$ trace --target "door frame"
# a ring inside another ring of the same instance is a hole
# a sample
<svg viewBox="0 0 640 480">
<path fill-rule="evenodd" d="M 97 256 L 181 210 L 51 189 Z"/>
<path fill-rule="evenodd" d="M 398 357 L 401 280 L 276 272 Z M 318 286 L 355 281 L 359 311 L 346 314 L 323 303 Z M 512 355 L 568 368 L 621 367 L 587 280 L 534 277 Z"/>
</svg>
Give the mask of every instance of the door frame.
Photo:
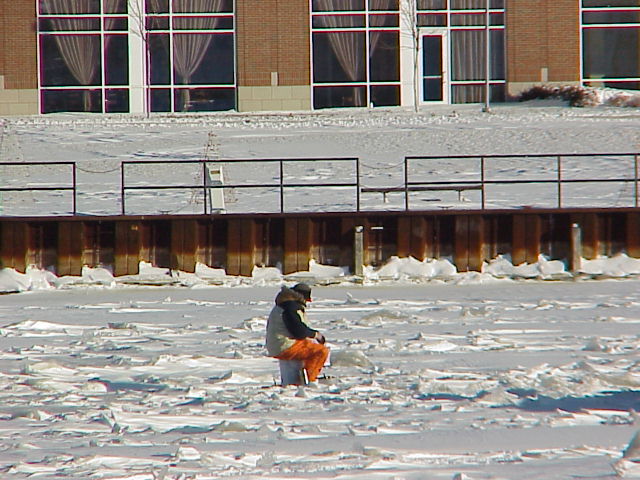
<svg viewBox="0 0 640 480">
<path fill-rule="evenodd" d="M 419 65 L 418 69 L 419 73 L 419 84 L 418 88 L 420 105 L 440 104 L 450 104 L 450 77 L 449 73 L 450 69 L 449 62 L 449 30 L 445 27 L 428 27 L 419 29 L 418 59 Z M 424 82 L 423 39 L 426 36 L 440 36 L 442 44 L 441 60 L 442 70 L 442 101 L 424 101 Z"/>
</svg>

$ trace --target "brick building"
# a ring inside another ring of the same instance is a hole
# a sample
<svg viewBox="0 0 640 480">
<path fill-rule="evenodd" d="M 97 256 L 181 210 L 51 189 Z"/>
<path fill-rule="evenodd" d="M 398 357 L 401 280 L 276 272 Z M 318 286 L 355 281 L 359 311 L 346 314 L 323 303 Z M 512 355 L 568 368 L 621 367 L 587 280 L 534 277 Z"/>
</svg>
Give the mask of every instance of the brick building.
<svg viewBox="0 0 640 480">
<path fill-rule="evenodd" d="M 352 0 L 43 0 L 13 0 L 0 2 L 0 115 L 74 111 L 140 113 L 144 112 L 305 110 L 340 107 L 482 102 L 488 90 L 493 101 L 501 101 L 534 84 L 551 83 L 596 85 L 640 89 L 640 0 Z"/>
</svg>

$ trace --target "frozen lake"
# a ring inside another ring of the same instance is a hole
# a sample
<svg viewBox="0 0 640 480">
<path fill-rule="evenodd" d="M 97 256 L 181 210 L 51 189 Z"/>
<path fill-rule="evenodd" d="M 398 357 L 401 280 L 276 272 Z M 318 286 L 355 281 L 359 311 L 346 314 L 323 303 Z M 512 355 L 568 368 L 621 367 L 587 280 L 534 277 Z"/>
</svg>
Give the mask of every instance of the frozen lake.
<svg viewBox="0 0 640 480">
<path fill-rule="evenodd" d="M 636 280 L 564 282 L 506 281 L 485 285 L 397 285 L 316 287 L 309 313 L 310 324 L 324 332 L 332 350 L 332 364 L 324 372 L 331 377 L 305 389 L 275 386 L 277 362 L 264 356 L 263 339 L 267 315 L 279 287 L 150 288 L 89 288 L 34 292 L 1 297 L 0 312 L 0 468 L 4 478 L 212 479 L 217 478 L 359 478 L 450 479 L 462 472 L 469 478 L 617 478 L 614 466 L 638 428 L 640 369 L 639 361 L 640 283 Z"/>
</svg>

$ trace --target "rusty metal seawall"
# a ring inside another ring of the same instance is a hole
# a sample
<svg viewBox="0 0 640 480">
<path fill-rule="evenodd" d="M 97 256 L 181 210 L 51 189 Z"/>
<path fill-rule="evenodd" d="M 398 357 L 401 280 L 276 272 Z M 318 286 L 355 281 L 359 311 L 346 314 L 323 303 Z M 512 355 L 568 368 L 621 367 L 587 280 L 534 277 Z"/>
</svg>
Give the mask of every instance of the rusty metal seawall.
<svg viewBox="0 0 640 480">
<path fill-rule="evenodd" d="M 57 275 L 79 275 L 83 266 L 109 266 L 116 275 L 137 274 L 140 260 L 157 266 L 193 272 L 197 262 L 225 269 L 227 274 L 249 276 L 254 266 L 281 266 L 285 274 L 308 269 L 310 258 L 327 265 L 354 267 L 354 232 L 356 226 L 364 226 L 364 264 L 381 265 L 392 256 L 426 258 L 451 258 L 459 271 L 480 270 L 482 262 L 503 254 L 511 255 L 513 264 L 537 261 L 539 253 L 554 259 L 572 261 L 572 224 L 580 225 L 582 256 L 586 258 L 623 253 L 640 258 L 640 208 L 618 208 L 613 209 L 541 209 L 351 212 L 344 213 L 171 215 L 139 216 L 0 217 L 0 261 L 2 267 L 10 267 L 23 272 L 30 265 L 54 270 Z"/>
</svg>

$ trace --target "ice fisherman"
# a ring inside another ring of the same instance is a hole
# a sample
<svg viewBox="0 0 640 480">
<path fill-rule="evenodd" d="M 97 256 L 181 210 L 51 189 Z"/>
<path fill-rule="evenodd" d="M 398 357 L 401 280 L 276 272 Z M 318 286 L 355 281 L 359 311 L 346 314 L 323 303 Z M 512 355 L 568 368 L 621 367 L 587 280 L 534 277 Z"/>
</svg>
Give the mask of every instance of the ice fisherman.
<svg viewBox="0 0 640 480">
<path fill-rule="evenodd" d="M 275 305 L 271 311 L 268 319 L 266 331 L 266 346 L 268 355 L 281 360 L 297 360 L 302 362 L 307 375 L 308 381 L 315 381 L 322 370 L 329 353 L 329 348 L 324 345 L 326 339 L 320 332 L 307 326 L 306 321 L 306 304 L 311 301 L 311 289 L 307 284 L 299 283 L 290 288 L 283 286 L 275 299 Z"/>
</svg>

